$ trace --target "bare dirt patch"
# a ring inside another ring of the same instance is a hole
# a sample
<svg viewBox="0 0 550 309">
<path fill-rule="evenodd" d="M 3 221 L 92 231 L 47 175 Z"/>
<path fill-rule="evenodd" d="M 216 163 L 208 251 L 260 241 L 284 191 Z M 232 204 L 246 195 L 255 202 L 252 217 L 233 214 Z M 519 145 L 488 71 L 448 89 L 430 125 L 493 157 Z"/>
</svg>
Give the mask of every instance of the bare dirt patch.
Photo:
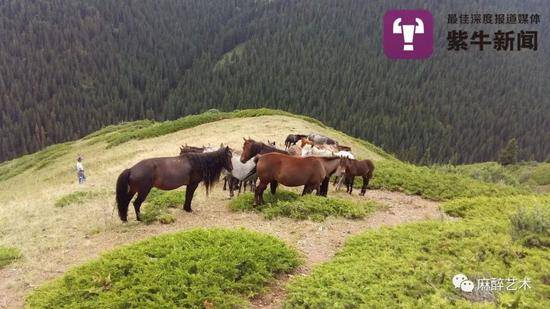
<svg viewBox="0 0 550 309">
<path fill-rule="evenodd" d="M 196 193 L 193 214 L 185 213 L 179 209 L 170 210 L 177 218 L 176 223 L 168 225 L 157 224 L 147 225 L 132 221 L 127 224 L 121 224 L 113 211 L 113 203 L 106 203 L 101 210 L 96 212 L 98 217 L 91 219 L 96 226 L 86 230 L 64 223 L 61 217 L 57 223 L 60 230 L 53 235 L 64 234 L 63 241 L 57 241 L 51 238 L 46 229 L 40 238 L 49 245 L 25 252 L 25 258 L 21 261 L 0 270 L 0 308 L 22 307 L 24 303 L 24 296 L 31 290 L 46 281 L 59 276 L 71 267 L 97 257 L 102 253 L 123 244 L 131 243 L 154 235 L 199 227 L 240 227 L 276 235 L 303 253 L 306 264 L 292 274 L 283 276 L 273 283 L 267 292 L 253 300 L 252 307 L 278 307 L 284 298 L 285 293 L 284 286 L 291 276 L 306 275 L 311 269 L 313 265 L 329 260 L 344 243 L 346 238 L 370 228 L 395 225 L 414 221 L 443 218 L 437 203 L 420 198 L 399 193 L 374 190 L 368 191 L 366 197 L 386 204 L 388 208 L 377 212 L 365 219 L 353 220 L 330 218 L 323 222 L 300 221 L 284 218 L 265 220 L 261 215 L 253 213 L 237 213 L 229 211 L 226 206 L 229 200 L 224 192 L 217 188 L 207 200 L 202 190 Z M 344 192 L 331 192 L 333 196 L 348 197 Z M 353 195 L 354 199 L 364 198 Z M 133 219 L 133 213 L 129 216 Z"/>
</svg>

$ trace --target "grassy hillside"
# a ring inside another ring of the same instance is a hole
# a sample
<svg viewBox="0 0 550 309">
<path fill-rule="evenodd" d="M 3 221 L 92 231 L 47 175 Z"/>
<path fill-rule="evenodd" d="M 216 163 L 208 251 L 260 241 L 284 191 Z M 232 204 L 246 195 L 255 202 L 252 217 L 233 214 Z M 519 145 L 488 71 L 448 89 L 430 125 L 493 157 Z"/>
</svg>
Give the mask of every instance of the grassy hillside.
<svg viewBox="0 0 550 309">
<path fill-rule="evenodd" d="M 443 205 L 445 212 L 463 218 L 456 222 L 427 222 L 368 232 L 349 240 L 342 251 L 331 261 L 315 269 L 311 275 L 294 280 L 290 285 L 286 304 L 287 308 L 320 308 L 333 306 L 342 307 L 357 307 L 388 308 L 397 306 L 411 308 L 445 308 L 449 307 L 470 308 L 492 308 L 496 307 L 510 308 L 547 308 L 550 304 L 550 294 L 548 262 L 550 258 L 550 196 L 517 196 L 495 198 L 481 197 L 451 201 Z M 462 272 L 477 284 L 476 278 L 514 278 L 519 281 L 529 277 L 531 289 L 495 292 L 462 293 L 452 286 L 451 277 Z"/>
<path fill-rule="evenodd" d="M 328 204 L 316 198 L 297 198 L 291 203 L 280 202 L 261 210 L 266 217 L 275 219 L 266 225 L 261 216 L 248 212 L 238 214 L 229 221 L 222 209 L 228 206 L 227 193 L 218 188 L 207 198 L 201 186 L 194 196 L 194 214 L 183 214 L 180 209 L 184 190 L 177 190 L 165 195 L 154 193 L 144 207 L 144 215 L 150 223 L 158 221 L 175 222 L 169 225 L 135 223 L 131 212 L 131 223 L 122 226 L 114 211 L 114 185 L 118 174 L 124 169 L 145 158 L 177 155 L 181 144 L 218 146 L 222 142 L 238 150 L 242 149 L 242 138 L 249 136 L 260 141 L 275 140 L 280 147 L 287 134 L 317 132 L 331 137 L 352 148 L 357 157 L 372 159 L 377 165 L 371 187 L 420 196 L 435 200 L 465 203 L 472 200 L 472 207 L 481 207 L 486 199 L 493 199 L 488 205 L 499 204 L 498 198 L 509 199 L 516 202 L 503 204 L 506 212 L 515 209 L 518 201 L 540 198 L 524 195 L 531 193 L 529 187 L 493 183 L 464 174 L 437 168 L 421 167 L 399 161 L 378 147 L 328 127 L 313 119 L 276 110 L 259 109 L 236 111 L 227 113 L 214 110 L 198 115 L 191 115 L 173 121 L 157 122 L 145 120 L 106 127 L 82 139 L 50 147 L 42 151 L 0 164 L 0 246 L 18 247 L 24 259 L 15 263 L 30 282 L 39 283 L 57 277 L 60 269 L 64 270 L 87 261 L 107 249 L 163 232 L 198 226 L 249 226 L 273 233 L 273 226 L 285 226 L 277 233 L 286 233 L 289 239 L 294 239 L 292 232 L 286 230 L 292 221 L 283 217 L 321 221 L 330 216 L 327 225 L 332 226 L 336 217 L 353 218 L 368 216 L 379 207 L 367 201 L 363 204 L 355 201 L 332 199 Z M 378 244 L 382 248 L 395 239 L 411 250 L 419 248 L 419 241 L 442 245 L 452 232 L 466 227 L 433 221 L 425 225 L 390 229 L 369 233 L 366 239 L 381 237 Z M 300 283 L 295 283 L 288 304 L 300 304 L 323 290 L 301 291 Z M 418 263 L 395 257 L 401 248 L 387 253 L 392 258 L 379 264 L 409 269 Z M 88 180 L 83 186 L 76 183 L 75 160 L 79 155 L 83 157 Z M 30 286 L 19 279 L 15 284 L 18 293 L 26 294 Z M 355 258 L 358 268 L 369 259 L 364 249 Z M 324 285 L 327 289 L 335 289 L 340 283 L 327 281 Z M 0 285 L 0 290 L 10 291 L 13 282 Z M 37 304 L 49 297 L 42 293 L 34 299 Z M 447 210 L 450 214 L 459 215 L 463 209 L 457 206 L 455 211 Z M 251 198 L 245 195 L 233 202 L 237 204 Z M 499 234 L 504 231 L 502 220 L 498 218 Z M 477 252 L 483 248 L 472 244 L 471 249 Z M 475 243 L 486 239 L 472 236 Z M 385 288 L 384 293 L 399 293 Z M 308 227 L 310 221 L 299 225 Z M 477 220 L 474 226 L 482 226 Z M 441 284 L 440 291 L 447 289 Z M 525 235 L 519 238 L 533 238 Z"/>
<path fill-rule="evenodd" d="M 519 189 L 504 185 L 500 186 L 488 186 L 481 181 L 476 181 L 468 177 L 460 177 L 451 172 L 431 169 L 401 162 L 379 148 L 367 142 L 346 135 L 328 127 L 316 120 L 305 116 L 298 116 L 283 111 L 267 109 L 257 109 L 229 112 L 220 112 L 215 109 L 202 114 L 188 116 L 172 121 L 157 122 L 151 121 L 139 121 L 113 126 L 109 126 L 85 137 L 77 143 L 73 142 L 52 146 L 45 150 L 10 161 L 2 163 L 0 167 L 0 181 L 28 172 L 40 170 L 64 157 L 72 151 L 73 156 L 86 153 L 88 149 L 94 149 L 99 144 L 106 149 L 125 144 L 131 141 L 137 144 L 139 140 L 149 139 L 148 144 L 156 137 L 166 137 L 175 132 L 222 120 L 240 119 L 271 116 L 295 118 L 288 124 L 280 127 L 263 125 L 265 129 L 262 135 L 269 138 L 259 140 L 265 140 L 269 139 L 277 141 L 281 144 L 288 133 L 298 133 L 321 132 L 337 139 L 343 144 L 350 145 L 359 158 L 369 158 L 380 164 L 376 170 L 377 177 L 373 181 L 373 187 L 401 191 L 441 200 L 458 197 L 483 195 L 516 194 L 525 192 Z M 219 137 L 214 135 L 186 141 L 184 142 L 195 145 L 216 145 L 222 142 L 241 150 L 239 142 L 231 143 L 237 139 L 233 130 L 230 141 L 225 137 L 231 132 L 223 132 Z M 249 131 L 239 130 L 243 137 L 253 135 L 262 125 L 260 119 L 257 127 Z M 303 129 L 299 130 L 292 123 L 301 122 Z M 176 149 L 180 142 L 175 140 L 172 147 Z M 173 156 L 178 152 L 172 151 Z"/>
<path fill-rule="evenodd" d="M 518 187 L 530 188 L 536 191 L 543 192 L 550 192 L 550 163 L 532 162 L 522 162 L 511 165 L 503 166 L 495 162 L 480 163 L 465 165 L 447 165 L 433 166 L 436 170 L 444 172 L 450 172 L 471 177 L 486 182 L 508 185 Z"/>
</svg>

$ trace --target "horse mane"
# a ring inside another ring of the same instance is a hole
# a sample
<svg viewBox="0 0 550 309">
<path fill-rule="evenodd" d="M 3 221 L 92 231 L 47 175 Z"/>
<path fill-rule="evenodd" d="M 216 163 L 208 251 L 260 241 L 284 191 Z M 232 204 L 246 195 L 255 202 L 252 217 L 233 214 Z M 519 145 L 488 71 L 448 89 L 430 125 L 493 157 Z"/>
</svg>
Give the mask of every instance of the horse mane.
<svg viewBox="0 0 550 309">
<path fill-rule="evenodd" d="M 315 158 L 321 159 L 326 161 L 330 161 L 336 159 L 342 159 L 342 158 L 337 156 L 325 157 L 319 157 L 321 156 Z"/>
<path fill-rule="evenodd" d="M 199 153 L 185 153 L 181 155 L 186 158 L 190 161 L 193 169 L 198 168 L 202 175 L 202 180 L 206 188 L 207 196 L 211 188 L 219 179 L 221 172 L 225 165 L 225 148 L 221 148 L 218 150 L 213 152 Z"/>
</svg>

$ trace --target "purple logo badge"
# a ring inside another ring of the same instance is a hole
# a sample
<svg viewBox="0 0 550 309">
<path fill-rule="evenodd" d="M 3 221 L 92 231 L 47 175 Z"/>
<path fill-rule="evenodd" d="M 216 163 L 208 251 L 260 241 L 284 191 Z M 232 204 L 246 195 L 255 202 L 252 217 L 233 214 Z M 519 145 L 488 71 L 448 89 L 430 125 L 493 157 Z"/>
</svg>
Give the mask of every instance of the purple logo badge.
<svg viewBox="0 0 550 309">
<path fill-rule="evenodd" d="M 386 56 L 392 59 L 424 59 L 430 57 L 433 51 L 433 17 L 429 11 L 425 10 L 388 10 L 384 16 L 383 21 L 384 32 L 383 37 L 384 52 Z"/>
</svg>

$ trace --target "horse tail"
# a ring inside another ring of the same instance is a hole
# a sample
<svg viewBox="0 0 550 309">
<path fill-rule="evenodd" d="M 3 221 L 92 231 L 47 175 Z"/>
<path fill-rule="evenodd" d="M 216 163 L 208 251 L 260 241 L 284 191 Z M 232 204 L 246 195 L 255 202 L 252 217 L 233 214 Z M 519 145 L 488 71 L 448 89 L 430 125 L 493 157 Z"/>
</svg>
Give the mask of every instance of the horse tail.
<svg viewBox="0 0 550 309">
<path fill-rule="evenodd" d="M 131 197 L 129 191 L 129 185 L 130 169 L 125 169 L 119 176 L 117 180 L 116 187 L 116 199 L 118 210 L 118 215 L 122 221 L 127 221 L 128 207 Z"/>
<path fill-rule="evenodd" d="M 369 170 L 368 169 L 367 176 L 369 180 L 373 177 L 373 174 L 375 167 L 372 161 L 370 160 L 366 160 L 367 165 Z"/>
</svg>

